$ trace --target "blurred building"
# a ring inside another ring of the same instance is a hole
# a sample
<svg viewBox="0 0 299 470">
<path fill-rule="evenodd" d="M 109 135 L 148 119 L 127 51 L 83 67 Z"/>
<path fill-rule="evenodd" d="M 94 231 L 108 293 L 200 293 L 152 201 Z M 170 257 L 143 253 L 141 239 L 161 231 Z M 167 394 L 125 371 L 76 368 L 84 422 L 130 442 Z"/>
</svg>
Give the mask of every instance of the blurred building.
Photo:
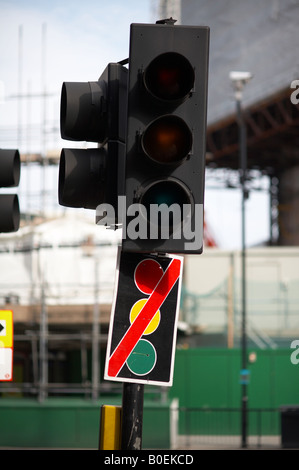
<svg viewBox="0 0 299 470">
<path fill-rule="evenodd" d="M 72 214 L 35 224 L 24 226 L 17 233 L 0 236 L 0 309 L 12 309 L 14 317 L 14 383 L 1 385 L 0 391 L 20 391 L 25 395 L 39 395 L 41 399 L 49 394 L 83 393 L 94 394 L 112 391 L 120 386 L 102 380 L 110 315 L 114 293 L 118 246 L 120 242 L 119 233 L 98 226 L 92 221 Z M 241 257 L 238 251 L 219 250 L 208 228 L 205 224 L 205 248 L 202 256 L 185 256 L 181 308 L 178 329 L 178 347 L 217 347 L 240 348 L 241 300 Z M 299 285 L 299 247 L 263 247 L 248 250 L 247 258 L 248 326 L 248 344 L 259 349 L 288 347 L 295 334 L 299 335 L 299 325 L 297 312 Z M 95 380 L 95 368 L 100 372 L 100 380 Z"/>
<path fill-rule="evenodd" d="M 208 24 L 211 29 L 208 129 L 208 167 L 237 167 L 238 139 L 237 124 L 234 109 L 235 105 L 228 73 L 233 70 L 250 71 L 254 77 L 246 87 L 243 94 L 243 105 L 247 130 L 248 156 L 248 169 L 257 169 L 262 173 L 268 175 L 271 183 L 272 202 L 277 211 L 272 220 L 272 224 L 277 226 L 278 238 L 271 241 L 282 245 L 299 245 L 299 212 L 298 185 L 299 157 L 298 149 L 299 127 L 299 105 L 291 101 L 291 96 L 295 89 L 291 87 L 292 82 L 299 78 L 299 68 L 296 47 L 299 37 L 296 19 L 299 14 L 299 3 L 291 0 L 277 1 L 242 1 L 230 0 L 211 2 L 182 1 L 182 22 L 190 24 L 200 23 Z"/>
<path fill-rule="evenodd" d="M 214 171 L 223 168 L 238 169 L 239 136 L 234 95 L 229 75 L 231 71 L 247 71 L 254 75 L 244 90 L 242 102 L 247 129 L 248 161 L 248 170 L 256 170 L 269 177 L 272 209 L 270 211 L 272 229 L 269 241 L 274 244 L 295 246 L 299 244 L 299 145 L 299 66 L 297 50 L 299 35 L 297 20 L 299 13 L 299 3 L 295 0 L 212 0 L 159 0 L 158 17 L 174 16 L 183 25 L 206 25 L 210 27 L 210 57 L 208 105 L 207 168 Z"/>
<path fill-rule="evenodd" d="M 15 234 L 0 235 L 0 258 L 2 268 L 0 274 L 0 308 L 13 310 L 15 347 L 14 354 L 15 381 L 24 383 L 21 387 L 23 391 L 36 394 L 41 392 L 41 386 L 47 387 L 50 382 L 57 392 L 65 390 L 66 383 L 75 381 L 70 376 L 69 355 L 78 356 L 75 376 L 81 377 L 79 381 L 81 386 L 86 382 L 89 392 L 91 388 L 91 376 L 88 355 L 92 354 L 97 368 L 104 358 L 101 354 L 105 349 L 110 314 L 113 297 L 119 233 L 98 226 L 89 219 L 72 214 L 39 223 L 24 226 Z"/>
</svg>

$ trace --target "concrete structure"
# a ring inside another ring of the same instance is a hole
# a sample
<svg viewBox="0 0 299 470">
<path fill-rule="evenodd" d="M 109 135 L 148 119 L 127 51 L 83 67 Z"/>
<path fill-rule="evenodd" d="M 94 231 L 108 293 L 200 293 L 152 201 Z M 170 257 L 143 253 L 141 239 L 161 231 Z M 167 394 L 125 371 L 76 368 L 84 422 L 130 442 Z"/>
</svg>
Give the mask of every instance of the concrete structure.
<svg viewBox="0 0 299 470">
<path fill-rule="evenodd" d="M 238 129 L 233 92 L 228 72 L 235 70 L 251 72 L 254 76 L 244 91 L 243 98 L 244 117 L 246 121 L 248 142 L 248 169 L 257 169 L 263 174 L 268 175 L 272 183 L 273 205 L 278 211 L 278 218 L 273 218 L 272 223 L 278 225 L 279 235 L 277 242 L 281 245 L 299 245 L 298 206 L 299 179 L 291 176 L 298 172 L 299 162 L 299 107 L 298 103 L 299 67 L 297 48 L 299 37 L 298 23 L 299 3 L 295 0 L 212 0 L 181 0 L 178 19 L 181 24 L 190 25 L 208 25 L 211 30 L 208 108 L 207 167 L 211 169 L 224 168 L 238 169 Z M 160 11 L 171 14 L 174 7 L 176 13 L 179 9 L 178 1 L 160 0 Z"/>
</svg>

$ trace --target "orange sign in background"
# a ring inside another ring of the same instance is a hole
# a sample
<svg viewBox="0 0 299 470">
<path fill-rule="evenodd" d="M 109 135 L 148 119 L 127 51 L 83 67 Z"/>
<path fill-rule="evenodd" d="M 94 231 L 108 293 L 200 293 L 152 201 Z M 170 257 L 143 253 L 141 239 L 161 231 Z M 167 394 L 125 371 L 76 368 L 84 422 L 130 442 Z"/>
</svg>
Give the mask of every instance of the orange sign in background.
<svg viewBox="0 0 299 470">
<path fill-rule="evenodd" d="M 13 312 L 10 310 L 0 310 L 0 381 L 11 381 L 13 377 Z"/>
</svg>

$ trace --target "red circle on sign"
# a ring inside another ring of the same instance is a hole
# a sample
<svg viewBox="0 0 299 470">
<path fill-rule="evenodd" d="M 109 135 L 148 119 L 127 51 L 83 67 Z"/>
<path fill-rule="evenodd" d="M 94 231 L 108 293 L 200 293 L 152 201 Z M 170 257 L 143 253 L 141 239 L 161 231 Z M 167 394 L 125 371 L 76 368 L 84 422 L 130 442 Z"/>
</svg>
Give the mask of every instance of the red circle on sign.
<svg viewBox="0 0 299 470">
<path fill-rule="evenodd" d="M 142 293 L 147 294 L 151 294 L 162 277 L 163 275 L 163 270 L 161 266 L 157 261 L 150 259 L 145 259 L 138 264 L 135 270 L 134 278 L 136 286 Z"/>
</svg>

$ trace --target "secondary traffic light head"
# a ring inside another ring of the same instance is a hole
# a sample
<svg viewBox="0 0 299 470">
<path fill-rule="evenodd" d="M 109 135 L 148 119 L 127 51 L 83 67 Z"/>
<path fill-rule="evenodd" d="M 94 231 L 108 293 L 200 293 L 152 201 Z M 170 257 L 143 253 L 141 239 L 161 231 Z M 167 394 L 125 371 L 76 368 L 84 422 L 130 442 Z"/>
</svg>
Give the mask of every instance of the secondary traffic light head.
<svg viewBox="0 0 299 470">
<path fill-rule="evenodd" d="M 87 83 L 67 82 L 63 83 L 61 94 L 61 112 L 60 117 L 61 131 L 61 135 L 63 139 L 79 141 L 102 142 L 105 138 L 107 133 L 107 124 L 105 117 L 104 101 L 106 97 L 106 82 L 102 80 L 97 82 L 85 82 Z"/>
<path fill-rule="evenodd" d="M 75 141 L 98 142 L 98 148 L 78 149 L 63 149 L 60 158 L 58 195 L 60 204 L 69 207 L 80 207 L 95 209 L 99 204 L 104 203 L 117 207 L 117 195 L 122 192 L 121 185 L 124 179 L 123 164 L 125 156 L 125 141 L 127 84 L 127 69 L 121 65 L 110 63 L 97 82 L 78 83 L 74 82 L 67 82 L 63 84 L 61 94 L 60 125 L 62 138 Z"/>
<path fill-rule="evenodd" d="M 126 148 L 126 178 L 125 185 L 126 207 L 126 221 L 123 247 L 123 251 L 135 251 L 171 253 L 198 253 L 202 252 L 205 152 L 209 35 L 209 27 L 178 26 L 167 24 L 132 24 L 130 42 L 127 131 Z"/>
<path fill-rule="evenodd" d="M 18 150 L 10 150 L 0 149 L 0 187 L 15 187 L 19 185 L 20 175 L 20 155 Z M 20 219 L 20 213 L 18 197 L 16 194 L 0 194 L 0 232 L 13 232 L 18 230 Z"/>
</svg>

